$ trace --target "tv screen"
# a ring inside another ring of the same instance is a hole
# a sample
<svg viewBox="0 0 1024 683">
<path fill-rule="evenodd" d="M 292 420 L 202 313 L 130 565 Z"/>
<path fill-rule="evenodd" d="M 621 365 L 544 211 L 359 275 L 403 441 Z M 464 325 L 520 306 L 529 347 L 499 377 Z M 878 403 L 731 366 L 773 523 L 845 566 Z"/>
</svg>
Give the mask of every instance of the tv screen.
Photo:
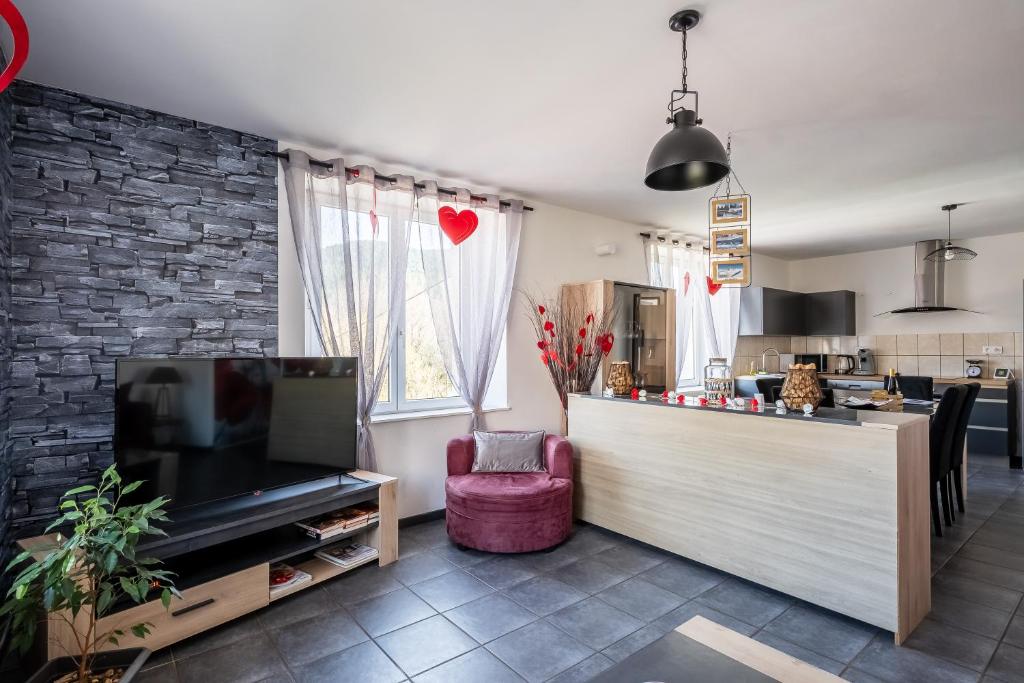
<svg viewBox="0 0 1024 683">
<path fill-rule="evenodd" d="M 167 509 L 178 509 L 340 474 L 355 468 L 356 446 L 357 362 L 355 358 L 237 358 L 183 359 L 142 358 L 117 360 L 115 387 L 115 461 L 124 480 L 144 482 L 132 499 L 148 500 L 162 494 L 171 500 Z"/>
</svg>

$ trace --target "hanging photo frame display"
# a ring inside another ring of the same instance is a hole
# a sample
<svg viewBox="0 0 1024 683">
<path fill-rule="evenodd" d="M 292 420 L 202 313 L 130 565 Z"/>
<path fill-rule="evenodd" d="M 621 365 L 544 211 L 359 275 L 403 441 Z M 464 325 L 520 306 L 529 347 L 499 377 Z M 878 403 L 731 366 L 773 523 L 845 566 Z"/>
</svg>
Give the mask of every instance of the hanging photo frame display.
<svg viewBox="0 0 1024 683">
<path fill-rule="evenodd" d="M 751 198 L 749 194 L 729 194 L 728 182 L 725 195 L 716 195 L 709 200 L 709 222 L 707 246 L 709 279 L 716 285 L 723 287 L 748 287 L 751 283 L 752 258 L 751 243 Z"/>
<path fill-rule="evenodd" d="M 750 195 L 728 195 L 723 197 L 712 197 L 710 204 L 710 225 L 714 227 L 730 225 L 748 225 L 750 221 Z"/>
</svg>

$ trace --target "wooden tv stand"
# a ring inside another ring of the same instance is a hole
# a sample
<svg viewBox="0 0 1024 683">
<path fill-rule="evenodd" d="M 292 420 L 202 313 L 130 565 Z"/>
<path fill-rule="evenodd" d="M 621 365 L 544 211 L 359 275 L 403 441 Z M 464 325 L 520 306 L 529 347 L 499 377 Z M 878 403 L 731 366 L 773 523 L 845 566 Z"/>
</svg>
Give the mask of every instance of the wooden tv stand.
<svg viewBox="0 0 1024 683">
<path fill-rule="evenodd" d="M 316 549 L 345 540 L 357 541 L 377 548 L 379 556 L 362 564 L 377 562 L 383 567 L 398 559 L 397 478 L 360 470 L 349 473 L 351 477 L 376 485 L 361 490 L 354 498 L 322 496 L 290 505 L 287 500 L 277 502 L 271 512 L 261 511 L 252 515 L 256 521 L 244 520 L 235 525 L 224 523 L 204 534 L 182 532 L 182 540 L 160 541 L 153 553 L 140 543 L 139 556 L 156 556 L 177 575 L 175 582 L 184 597 L 172 600 L 170 609 L 164 609 L 158 598 L 140 605 L 128 602 L 125 609 L 108 614 L 96 623 L 100 631 L 123 627 L 126 633 L 116 646 L 109 644 L 101 649 L 145 647 L 155 651 L 264 607 L 277 600 L 333 578 L 357 567 L 343 568 L 312 556 Z M 379 521 L 321 542 L 305 536 L 291 522 L 367 500 L 378 501 Z M 51 617 L 41 626 L 47 660 L 75 652 L 74 633 L 67 620 Z M 270 597 L 269 566 L 284 561 L 312 576 L 312 580 Z M 20 540 L 18 545 L 40 559 L 55 545 L 55 534 Z M 131 635 L 127 627 L 140 622 L 152 623 L 151 634 L 142 640 Z M 79 613 L 78 624 L 87 624 L 89 606 Z"/>
</svg>

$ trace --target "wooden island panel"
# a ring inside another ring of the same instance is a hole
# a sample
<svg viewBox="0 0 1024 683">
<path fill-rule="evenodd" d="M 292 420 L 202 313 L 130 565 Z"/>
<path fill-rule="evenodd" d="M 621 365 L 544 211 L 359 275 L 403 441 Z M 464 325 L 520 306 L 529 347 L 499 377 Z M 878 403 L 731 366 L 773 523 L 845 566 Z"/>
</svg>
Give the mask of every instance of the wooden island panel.
<svg viewBox="0 0 1024 683">
<path fill-rule="evenodd" d="M 719 410 L 674 408 L 655 404 L 570 396 L 568 437 L 576 450 L 577 514 L 578 518 L 891 631 L 901 643 L 930 609 L 930 551 L 928 491 L 927 417 L 878 413 L 871 423 L 849 425 L 754 415 L 738 415 Z"/>
</svg>

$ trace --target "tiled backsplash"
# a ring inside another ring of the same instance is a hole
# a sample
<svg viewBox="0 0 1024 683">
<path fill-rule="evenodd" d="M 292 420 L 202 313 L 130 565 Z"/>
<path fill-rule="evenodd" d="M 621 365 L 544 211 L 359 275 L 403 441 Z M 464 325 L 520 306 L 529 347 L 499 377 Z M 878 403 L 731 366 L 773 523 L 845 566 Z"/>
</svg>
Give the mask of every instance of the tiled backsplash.
<svg viewBox="0 0 1024 683">
<path fill-rule="evenodd" d="M 990 333 L 960 333 L 811 337 L 780 337 L 742 336 L 738 338 L 734 370 L 736 374 L 747 374 L 753 361 L 759 369 L 764 348 L 774 347 L 781 353 L 841 354 L 856 355 L 858 348 L 869 348 L 874 355 L 876 372 L 883 374 L 893 367 L 902 374 L 944 377 L 964 377 L 967 360 L 982 360 L 983 377 L 991 377 L 994 369 L 1000 367 L 1012 367 L 1015 377 L 1022 377 L 1024 349 L 1024 334 L 1017 332 L 994 332 Z M 772 354 L 767 358 L 769 371 L 778 371 L 777 359 Z M 982 351 L 985 346 L 1002 347 L 1002 353 L 987 355 Z M 835 365 L 830 357 L 830 370 Z"/>
</svg>

